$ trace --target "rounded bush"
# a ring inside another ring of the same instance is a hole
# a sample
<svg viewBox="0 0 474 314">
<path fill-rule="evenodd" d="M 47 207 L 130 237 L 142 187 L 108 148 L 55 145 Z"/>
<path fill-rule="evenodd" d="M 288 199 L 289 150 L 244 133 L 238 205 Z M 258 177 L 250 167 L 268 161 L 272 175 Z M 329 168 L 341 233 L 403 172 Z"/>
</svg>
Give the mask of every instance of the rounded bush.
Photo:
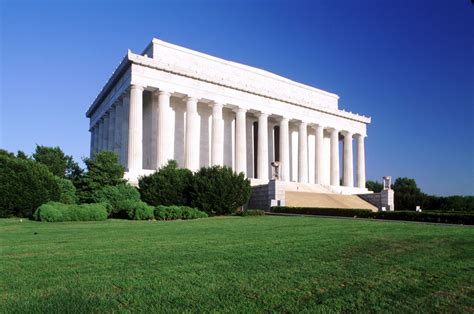
<svg viewBox="0 0 474 314">
<path fill-rule="evenodd" d="M 127 200 L 121 203 L 121 213 L 124 213 L 120 216 L 126 216 L 126 218 L 133 220 L 146 220 L 154 218 L 154 208 L 141 201 L 131 200 Z"/>
<path fill-rule="evenodd" d="M 160 205 L 155 208 L 154 215 L 156 220 L 167 220 L 186 219 L 190 219 L 205 218 L 209 216 L 206 213 L 199 210 L 198 209 L 185 206 L 173 206 L 175 205 L 169 206 Z"/>
<path fill-rule="evenodd" d="M 163 205 L 187 205 L 191 202 L 189 198 L 193 177 L 192 171 L 182 168 L 178 168 L 176 161 L 170 159 L 169 163 L 158 171 L 148 176 L 145 176 L 139 179 L 139 188 L 142 200 L 147 203 L 154 206 Z"/>
<path fill-rule="evenodd" d="M 209 168 L 202 168 L 194 175 L 192 195 L 192 206 L 197 208 L 205 212 L 209 215 L 222 215 L 234 213 L 240 207 L 247 203 L 250 197 L 251 192 L 250 181 L 244 177 L 243 173 L 237 174 L 229 167 L 214 166 Z"/>
<path fill-rule="evenodd" d="M 107 219 L 107 213 L 106 204 L 101 203 L 95 204 L 83 204 L 79 205 L 71 204 L 65 204 L 57 202 L 49 202 L 42 205 L 34 212 L 33 219 L 40 221 L 54 222 L 77 221 L 99 221 Z"/>
<path fill-rule="evenodd" d="M 55 176 L 56 184 L 57 182 L 60 191 L 60 195 L 59 200 L 61 203 L 70 204 L 74 204 L 77 202 L 76 189 L 71 180 L 66 179 Z"/>
<path fill-rule="evenodd" d="M 106 186 L 100 189 L 95 191 L 92 195 L 92 200 L 97 203 L 101 203 L 102 202 L 107 204 L 107 208 L 109 215 L 115 216 L 116 215 L 125 209 L 123 203 L 128 201 L 139 202 L 140 200 L 140 194 L 136 188 L 131 186 L 127 184 L 120 184 L 116 186 Z"/>
<path fill-rule="evenodd" d="M 54 175 L 50 172 L 46 166 L 35 161 L 27 159 L 17 158 L 11 155 L 5 154 L 0 154 L 0 216 L 17 215 L 15 216 L 30 217 L 37 207 L 49 201 L 57 201 L 60 197 L 60 189 Z"/>
</svg>

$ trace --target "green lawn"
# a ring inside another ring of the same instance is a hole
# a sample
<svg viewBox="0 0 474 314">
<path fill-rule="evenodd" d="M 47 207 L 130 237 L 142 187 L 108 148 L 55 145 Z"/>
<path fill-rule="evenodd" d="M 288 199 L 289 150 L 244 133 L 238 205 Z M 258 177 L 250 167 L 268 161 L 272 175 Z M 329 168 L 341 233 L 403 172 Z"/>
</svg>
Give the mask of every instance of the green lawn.
<svg viewBox="0 0 474 314">
<path fill-rule="evenodd" d="M 466 227 L 342 219 L 270 216 L 211 218 L 191 221 L 143 222 L 112 220 L 101 222 L 63 223 L 44 223 L 11 219 L 0 219 L 0 312 L 49 312 L 186 311 L 253 312 L 257 311 L 298 312 L 358 311 L 397 312 L 474 312 L 474 228 Z"/>
</svg>

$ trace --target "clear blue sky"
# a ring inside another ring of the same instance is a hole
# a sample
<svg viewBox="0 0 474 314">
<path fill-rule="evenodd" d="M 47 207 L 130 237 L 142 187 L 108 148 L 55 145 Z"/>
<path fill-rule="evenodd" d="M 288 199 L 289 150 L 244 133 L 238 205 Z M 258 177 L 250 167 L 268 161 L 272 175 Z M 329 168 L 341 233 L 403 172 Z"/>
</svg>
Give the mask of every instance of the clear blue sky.
<svg viewBox="0 0 474 314">
<path fill-rule="evenodd" d="M 340 108 L 372 116 L 366 142 L 367 178 L 379 180 L 384 175 L 413 177 L 424 192 L 442 195 L 455 194 L 474 194 L 474 9 L 470 0 L 428 1 L 417 0 L 399 1 L 333 0 L 291 1 L 14 1 L 0 0 L 1 20 L 1 93 L 0 147 L 12 151 L 22 150 L 29 154 L 34 150 L 35 144 L 58 145 L 77 159 L 88 154 L 89 146 L 88 122 L 85 116 L 86 110 L 127 51 L 141 52 L 153 37 L 223 58 L 258 67 L 310 85 L 336 93 L 340 96 Z"/>
</svg>

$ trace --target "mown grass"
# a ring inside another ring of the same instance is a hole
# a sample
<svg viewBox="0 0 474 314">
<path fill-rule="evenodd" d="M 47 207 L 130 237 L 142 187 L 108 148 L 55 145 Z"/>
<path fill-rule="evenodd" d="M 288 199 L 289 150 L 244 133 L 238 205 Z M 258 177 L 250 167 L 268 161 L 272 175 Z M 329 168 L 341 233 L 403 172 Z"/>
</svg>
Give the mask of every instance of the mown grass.
<svg viewBox="0 0 474 314">
<path fill-rule="evenodd" d="M 297 312 L 359 311 L 364 312 L 474 312 L 474 229 L 469 227 L 302 217 L 220 217 L 189 221 L 146 222 L 111 220 L 102 222 L 62 223 L 43 223 L 13 219 L 0 219 L 0 312 L 179 312 L 185 311 L 254 312 L 258 311 Z"/>
</svg>

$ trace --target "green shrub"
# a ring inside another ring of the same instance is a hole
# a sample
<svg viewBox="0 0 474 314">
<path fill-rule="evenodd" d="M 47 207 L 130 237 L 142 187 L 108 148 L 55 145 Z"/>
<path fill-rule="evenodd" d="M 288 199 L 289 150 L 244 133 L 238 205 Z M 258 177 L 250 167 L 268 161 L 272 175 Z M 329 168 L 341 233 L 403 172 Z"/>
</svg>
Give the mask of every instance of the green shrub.
<svg viewBox="0 0 474 314">
<path fill-rule="evenodd" d="M 140 194 L 136 188 L 131 186 L 127 184 L 120 184 L 116 186 L 106 186 L 100 189 L 93 192 L 92 196 L 92 200 L 97 203 L 101 203 L 102 202 L 107 204 L 107 208 L 109 215 L 115 216 L 120 212 L 125 209 L 123 203 L 128 201 L 139 202 L 140 200 Z"/>
<path fill-rule="evenodd" d="M 353 216 L 361 217 L 365 217 L 372 212 L 367 209 L 357 209 L 335 208 L 316 208 L 294 207 L 272 207 L 272 212 L 279 213 L 299 214 L 308 215 L 317 215 L 332 216 L 355 217 Z"/>
<path fill-rule="evenodd" d="M 126 183 L 123 178 L 124 172 L 124 167 L 119 163 L 118 156 L 116 153 L 109 151 L 101 151 L 101 152 L 94 154 L 92 158 L 85 158 L 84 161 L 88 171 L 79 176 L 73 183 L 76 185 L 78 198 L 81 203 L 93 203 L 94 201 L 93 196 L 96 191 L 100 190 L 106 186 L 116 186 Z"/>
<path fill-rule="evenodd" d="M 49 202 L 42 205 L 34 212 L 33 219 L 40 221 L 54 222 L 75 221 L 99 221 L 107 219 L 107 214 L 106 205 L 102 203 L 92 204 L 83 204 L 79 205 L 71 204 L 65 204 L 57 202 Z"/>
<path fill-rule="evenodd" d="M 178 206 L 188 205 L 190 201 L 189 197 L 192 184 L 193 174 L 189 169 L 179 168 L 175 160 L 170 160 L 167 164 L 156 172 L 148 176 L 141 177 L 139 180 L 139 188 L 142 200 L 149 204 L 154 206 L 163 205 L 180 205 Z"/>
<path fill-rule="evenodd" d="M 141 201 L 131 200 L 126 200 L 121 203 L 121 211 L 119 212 L 119 216 L 133 220 L 146 220 L 154 218 L 154 208 Z"/>
<path fill-rule="evenodd" d="M 54 176 L 45 165 L 39 163 L 33 160 L 21 158 L 17 158 L 13 155 L 5 153 L 0 155 L 0 217 L 6 217 L 12 215 L 24 217 L 30 217 L 37 207 L 49 201 L 57 201 L 60 197 L 60 189 Z"/>
<path fill-rule="evenodd" d="M 369 210 L 361 209 L 346 209 L 324 208 L 309 208 L 287 207 L 273 207 L 272 212 L 278 213 L 301 214 L 313 215 L 336 216 L 367 218 L 393 220 L 414 221 L 425 222 L 442 223 L 463 224 L 470 225 L 474 224 L 474 214 L 463 212 L 459 213 L 455 212 L 435 212 L 397 211 L 373 212 Z"/>
<path fill-rule="evenodd" d="M 175 205 L 169 206 L 160 205 L 155 208 L 154 215 L 156 220 L 167 220 L 186 219 L 190 219 L 205 218 L 209 216 L 206 213 L 198 210 L 198 209 L 185 206 L 173 206 Z"/>
<path fill-rule="evenodd" d="M 205 212 L 209 215 L 219 215 L 232 214 L 240 207 L 247 203 L 250 197 L 251 192 L 250 181 L 246 179 L 243 173 L 237 174 L 229 167 L 214 166 L 209 168 L 202 168 L 194 175 L 191 205 Z"/>
<path fill-rule="evenodd" d="M 76 189 L 72 182 L 70 180 L 62 178 L 55 176 L 55 179 L 60 191 L 60 193 L 59 202 L 67 204 L 74 204 L 77 202 Z"/>
<path fill-rule="evenodd" d="M 261 216 L 265 215 L 265 212 L 263 210 L 257 209 L 247 209 L 241 212 L 240 213 L 241 216 Z"/>
<path fill-rule="evenodd" d="M 208 216 L 205 212 L 198 210 L 198 209 L 185 206 L 183 206 L 181 210 L 182 210 L 182 214 L 181 219 L 187 220 L 188 219 L 194 219 L 203 218 L 207 218 Z"/>
</svg>

